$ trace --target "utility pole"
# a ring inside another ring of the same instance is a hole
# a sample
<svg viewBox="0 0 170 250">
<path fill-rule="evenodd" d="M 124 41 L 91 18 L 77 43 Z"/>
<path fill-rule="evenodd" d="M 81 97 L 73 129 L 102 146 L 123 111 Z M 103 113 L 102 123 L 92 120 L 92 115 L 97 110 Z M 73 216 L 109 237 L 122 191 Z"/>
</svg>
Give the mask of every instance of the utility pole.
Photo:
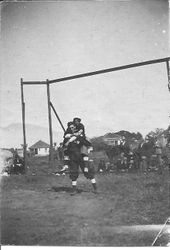
<svg viewBox="0 0 170 250">
<path fill-rule="evenodd" d="M 48 108 L 48 112 L 49 128 L 49 133 L 50 143 L 49 158 L 49 166 L 52 168 L 54 164 L 54 157 L 53 142 L 52 127 L 51 109 L 50 102 L 50 85 L 48 79 L 46 80 L 47 88 L 47 98 Z"/>
<path fill-rule="evenodd" d="M 23 132 L 23 150 L 24 166 L 24 172 L 26 171 L 27 165 L 27 151 L 26 136 L 25 121 L 25 104 L 24 99 L 23 84 L 23 80 L 21 77 L 21 98 L 22 112 L 22 116 Z"/>
<path fill-rule="evenodd" d="M 169 60 L 167 60 L 166 63 L 167 69 L 168 83 L 168 88 L 170 92 L 170 71 L 169 64 Z"/>
</svg>

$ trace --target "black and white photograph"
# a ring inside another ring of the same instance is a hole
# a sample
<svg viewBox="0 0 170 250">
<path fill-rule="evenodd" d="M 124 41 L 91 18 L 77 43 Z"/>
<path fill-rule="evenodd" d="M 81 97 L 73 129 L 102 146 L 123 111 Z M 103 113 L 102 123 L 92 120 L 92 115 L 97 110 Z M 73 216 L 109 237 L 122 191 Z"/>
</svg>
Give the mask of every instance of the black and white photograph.
<svg viewBox="0 0 170 250">
<path fill-rule="evenodd" d="M 170 84 L 169 19 L 170 2 L 166 0 L 66 0 L 62 1 L 28 0 L 0 1 L 1 53 L 0 94 L 0 236 L 1 246 L 64 247 L 170 247 Z"/>
</svg>

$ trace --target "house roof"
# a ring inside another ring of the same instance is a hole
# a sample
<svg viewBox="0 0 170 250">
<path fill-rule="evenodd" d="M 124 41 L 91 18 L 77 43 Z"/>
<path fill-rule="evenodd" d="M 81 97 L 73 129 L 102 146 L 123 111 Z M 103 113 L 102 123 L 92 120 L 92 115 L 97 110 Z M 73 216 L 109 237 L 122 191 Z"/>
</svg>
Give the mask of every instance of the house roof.
<svg viewBox="0 0 170 250">
<path fill-rule="evenodd" d="M 50 148 L 50 145 L 40 140 L 34 144 L 30 147 L 29 146 L 30 149 L 41 148 Z"/>
<path fill-rule="evenodd" d="M 105 139 L 122 139 L 122 136 L 121 136 L 117 134 L 109 133 L 105 135 L 104 138 Z"/>
</svg>

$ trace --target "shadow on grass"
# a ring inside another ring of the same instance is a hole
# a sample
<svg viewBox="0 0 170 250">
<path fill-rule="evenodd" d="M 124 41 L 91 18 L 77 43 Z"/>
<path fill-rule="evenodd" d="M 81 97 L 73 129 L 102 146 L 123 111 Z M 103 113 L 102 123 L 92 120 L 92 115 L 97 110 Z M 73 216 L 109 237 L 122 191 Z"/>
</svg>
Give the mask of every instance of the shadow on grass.
<svg viewBox="0 0 170 250">
<path fill-rule="evenodd" d="M 61 192 L 66 192 L 71 193 L 72 191 L 72 187 L 63 187 L 65 186 L 57 187 L 53 186 L 52 188 L 47 191 Z M 82 189 L 77 189 L 77 193 L 88 192 Z"/>
</svg>

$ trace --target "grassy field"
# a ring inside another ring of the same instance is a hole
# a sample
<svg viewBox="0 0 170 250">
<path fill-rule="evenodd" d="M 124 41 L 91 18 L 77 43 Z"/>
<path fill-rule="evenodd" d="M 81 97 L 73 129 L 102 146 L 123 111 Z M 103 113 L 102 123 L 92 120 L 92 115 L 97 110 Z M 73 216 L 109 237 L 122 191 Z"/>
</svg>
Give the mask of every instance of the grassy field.
<svg viewBox="0 0 170 250">
<path fill-rule="evenodd" d="M 150 246 L 160 229 L 160 225 L 170 216 L 170 174 L 166 170 L 162 176 L 155 172 L 146 174 L 140 173 L 123 173 L 97 174 L 96 178 L 98 185 L 99 194 L 93 194 L 91 184 L 81 173 L 78 182 L 79 193 L 71 197 L 69 193 L 71 184 L 68 175 L 64 176 L 55 176 L 48 168 L 44 159 L 44 162 L 33 164 L 35 175 L 31 175 L 29 171 L 25 176 L 20 175 L 16 176 L 3 177 L 1 183 L 1 245 L 19 245 L 64 246 Z M 43 169 L 37 171 L 41 165 Z"/>
</svg>

